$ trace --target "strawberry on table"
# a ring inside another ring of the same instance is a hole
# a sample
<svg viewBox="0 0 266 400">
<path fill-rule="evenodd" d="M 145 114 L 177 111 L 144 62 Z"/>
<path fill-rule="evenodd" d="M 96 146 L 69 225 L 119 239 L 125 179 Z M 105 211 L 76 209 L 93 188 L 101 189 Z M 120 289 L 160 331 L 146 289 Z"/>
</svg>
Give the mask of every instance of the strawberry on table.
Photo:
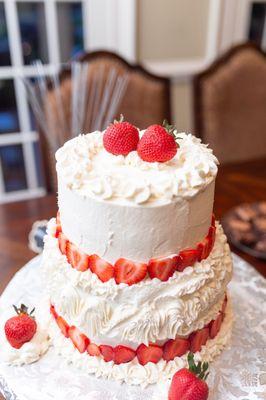
<svg viewBox="0 0 266 400">
<path fill-rule="evenodd" d="M 147 265 L 143 263 L 139 263 L 128 260 L 124 258 L 119 258 L 116 262 L 114 266 L 114 273 L 115 279 L 117 284 L 124 283 L 131 285 L 135 284 L 139 282 L 145 278 L 147 271 Z"/>
<path fill-rule="evenodd" d="M 201 350 L 201 347 L 206 344 L 207 341 L 209 337 L 209 329 L 208 327 L 204 327 L 204 328 L 192 333 L 189 338 L 190 342 L 190 348 L 191 352 L 195 353 Z"/>
<path fill-rule="evenodd" d="M 73 244 L 74 243 L 68 242 L 66 246 L 66 254 L 68 261 L 74 269 L 78 270 L 83 272 L 89 269 L 89 256 L 77 248 L 78 247 Z"/>
<path fill-rule="evenodd" d="M 163 347 L 163 359 L 167 361 L 173 360 L 176 357 L 180 357 L 189 351 L 190 345 L 190 344 L 189 340 L 182 338 L 178 338 L 174 339 L 171 339 L 166 342 Z"/>
<path fill-rule="evenodd" d="M 106 150 L 110 153 L 117 155 L 126 155 L 130 152 L 136 150 L 139 140 L 139 132 L 137 128 L 133 125 L 128 122 L 124 121 L 122 114 L 119 121 L 116 121 L 107 128 L 103 136 L 103 144 Z"/>
<path fill-rule="evenodd" d="M 119 345 L 114 348 L 114 363 L 116 364 L 127 363 L 131 361 L 135 358 L 136 354 L 136 352 L 132 349 L 128 347 L 121 345 Z"/>
<path fill-rule="evenodd" d="M 164 121 L 163 126 L 159 125 L 152 125 L 148 127 L 143 135 L 139 141 L 137 149 L 139 157 L 143 160 L 149 162 L 165 162 L 171 160 L 175 155 L 178 149 L 178 145 L 175 139 L 175 128 L 167 123 L 167 121 Z"/>
<path fill-rule="evenodd" d="M 170 387 L 168 396 L 168 400 L 207 400 L 209 392 L 208 386 L 205 381 L 209 373 L 207 372 L 208 368 L 208 363 L 205 362 L 196 364 L 195 365 L 193 353 L 189 353 L 188 356 L 189 369 L 185 368 L 181 369 L 174 374 Z"/>
<path fill-rule="evenodd" d="M 161 280 L 162 281 L 167 281 L 174 273 L 177 267 L 179 258 L 178 256 L 173 256 L 171 257 L 167 257 L 155 258 L 150 260 L 148 266 L 148 272 L 151 278 L 157 278 Z"/>
<path fill-rule="evenodd" d="M 74 326 L 70 326 L 72 327 L 69 327 L 68 332 L 69 337 L 74 345 L 80 353 L 84 353 L 87 349 L 89 344 L 90 344 L 90 341 L 88 337 L 79 331 L 79 329 Z"/>
<path fill-rule="evenodd" d="M 13 347 L 17 349 L 21 348 L 23 345 L 31 340 L 35 334 L 37 329 L 37 325 L 35 320 L 33 316 L 34 309 L 28 314 L 28 308 L 23 304 L 21 304 L 20 308 L 13 306 L 15 310 L 17 315 L 7 320 L 4 327 L 6 339 L 10 344 Z"/>
<path fill-rule="evenodd" d="M 137 349 L 136 351 L 138 360 L 141 365 L 145 365 L 149 362 L 156 363 L 162 358 L 163 352 L 162 348 L 159 346 L 155 344 L 151 344 L 148 346 L 144 345 L 146 344 L 141 344 Z"/>
<path fill-rule="evenodd" d="M 103 357 L 105 362 L 113 361 L 114 357 L 114 350 L 112 346 L 106 345 L 99 345 L 100 351 Z"/>
<path fill-rule="evenodd" d="M 112 278 L 114 277 L 114 267 L 109 263 L 98 256 L 94 254 L 89 257 L 89 266 L 92 272 L 95 273 L 102 282 L 106 282 Z"/>
</svg>

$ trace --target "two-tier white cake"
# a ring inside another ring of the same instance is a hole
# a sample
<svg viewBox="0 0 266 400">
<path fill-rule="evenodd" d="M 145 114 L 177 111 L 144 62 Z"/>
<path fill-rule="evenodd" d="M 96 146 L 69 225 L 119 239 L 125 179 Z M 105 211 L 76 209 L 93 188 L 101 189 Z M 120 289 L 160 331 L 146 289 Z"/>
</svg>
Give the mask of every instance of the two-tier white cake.
<svg viewBox="0 0 266 400">
<path fill-rule="evenodd" d="M 232 322 L 232 312 L 225 291 L 233 273 L 229 247 L 221 227 L 212 215 L 217 161 L 211 150 L 194 136 L 181 133 L 176 140 L 179 146 L 175 156 L 167 162 L 147 162 L 142 160 L 136 151 L 131 151 L 127 156 L 110 154 L 103 146 L 103 132 L 94 132 L 70 140 L 56 152 L 58 183 L 58 195 L 59 215 L 49 222 L 43 257 L 43 273 L 49 296 L 53 318 L 51 333 L 55 350 L 77 366 L 90 373 L 135 384 L 153 383 L 172 376 L 174 372 L 186 364 L 187 352 L 195 352 L 195 359 L 212 360 L 229 341 Z"/>
</svg>

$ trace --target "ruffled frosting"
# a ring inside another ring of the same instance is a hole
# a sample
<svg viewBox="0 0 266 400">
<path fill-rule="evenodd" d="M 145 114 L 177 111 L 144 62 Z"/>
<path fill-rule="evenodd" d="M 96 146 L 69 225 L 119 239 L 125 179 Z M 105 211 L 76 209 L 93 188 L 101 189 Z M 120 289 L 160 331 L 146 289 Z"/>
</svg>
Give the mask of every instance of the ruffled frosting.
<svg viewBox="0 0 266 400">
<path fill-rule="evenodd" d="M 217 231 L 215 244 L 211 253 L 207 259 L 197 263 L 193 267 L 189 267 L 182 272 L 176 272 L 166 283 L 156 279 L 152 280 L 148 277 L 139 283 L 131 286 L 124 284 L 117 285 L 113 279 L 105 283 L 101 282 L 96 275 L 89 270 L 85 272 L 79 272 L 72 268 L 65 257 L 58 249 L 58 241 L 53 235 L 55 223 L 53 219 L 49 224 L 48 233 L 45 240 L 45 249 L 43 255 L 43 273 L 49 295 L 58 312 L 70 323 L 78 327 L 92 340 L 96 343 L 115 344 L 123 344 L 135 347 L 139 344 L 165 340 L 170 338 L 174 338 L 178 335 L 185 336 L 202 327 L 211 320 L 215 318 L 221 307 L 228 282 L 230 281 L 232 272 L 232 262 L 229 247 L 220 225 L 217 224 Z"/>
<path fill-rule="evenodd" d="M 150 384 L 164 382 L 172 377 L 175 372 L 182 368 L 187 367 L 187 353 L 181 357 L 176 357 L 174 360 L 167 362 L 162 359 L 156 364 L 148 363 L 144 366 L 140 365 L 136 358 L 130 362 L 125 364 L 116 365 L 112 362 L 106 362 L 99 357 L 91 357 L 86 353 L 81 354 L 73 346 L 70 340 L 66 339 L 61 333 L 54 322 L 51 326 L 51 330 L 50 334 L 52 338 L 55 352 L 63 356 L 68 362 L 72 363 L 77 367 L 90 374 L 95 374 L 96 377 L 102 377 L 123 382 L 132 385 L 141 385 L 145 387 Z M 214 339 L 209 339 L 206 344 L 201 350 L 194 355 L 196 361 L 206 361 L 211 362 L 217 356 L 230 341 L 232 327 L 233 317 L 231 306 L 229 301 L 226 311 L 226 314 L 219 333 Z"/>
<path fill-rule="evenodd" d="M 157 203 L 162 204 L 168 203 L 178 197 L 192 197 L 199 191 L 204 189 L 216 176 L 218 162 L 211 149 L 201 143 L 201 140 L 190 134 L 180 133 L 177 140 L 180 148 L 174 158 L 164 163 L 149 163 L 142 160 L 135 150 L 126 156 L 115 156 L 105 150 L 103 146 L 103 132 L 95 132 L 79 136 L 65 143 L 56 153 L 56 166 L 58 174 L 64 181 L 70 189 L 82 195 L 120 203 L 147 204 Z"/>
</svg>

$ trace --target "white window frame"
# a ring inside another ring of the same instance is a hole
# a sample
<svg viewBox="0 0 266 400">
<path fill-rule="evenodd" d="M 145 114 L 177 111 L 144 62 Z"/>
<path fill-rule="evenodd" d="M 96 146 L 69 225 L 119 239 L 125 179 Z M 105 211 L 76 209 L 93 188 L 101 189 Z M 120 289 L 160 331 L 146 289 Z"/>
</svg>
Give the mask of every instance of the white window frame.
<svg viewBox="0 0 266 400">
<path fill-rule="evenodd" d="M 136 0 L 0 0 L 4 4 L 11 61 L 11 66 L 0 67 L 0 80 L 11 79 L 14 83 L 15 95 L 20 128 L 20 132 L 0 134 L 0 146 L 22 144 L 26 176 L 28 189 L 6 193 L 4 189 L 4 182 L 2 169 L 0 161 L 0 203 L 22 200 L 42 196 L 46 193 L 45 188 L 38 187 L 37 174 L 34 156 L 33 143 L 39 140 L 38 132 L 31 130 L 29 112 L 25 90 L 21 81 L 21 77 L 34 77 L 38 75 L 38 69 L 34 66 L 23 64 L 20 32 L 16 4 L 20 2 L 32 2 L 43 3 L 45 7 L 45 14 L 49 64 L 43 66 L 43 70 L 45 74 L 53 73 L 58 69 L 60 60 L 58 29 L 56 10 L 56 4 L 62 2 L 81 2 L 83 10 L 83 34 L 85 52 L 97 49 L 107 49 L 117 52 L 133 63 L 136 58 L 136 31 Z"/>
</svg>

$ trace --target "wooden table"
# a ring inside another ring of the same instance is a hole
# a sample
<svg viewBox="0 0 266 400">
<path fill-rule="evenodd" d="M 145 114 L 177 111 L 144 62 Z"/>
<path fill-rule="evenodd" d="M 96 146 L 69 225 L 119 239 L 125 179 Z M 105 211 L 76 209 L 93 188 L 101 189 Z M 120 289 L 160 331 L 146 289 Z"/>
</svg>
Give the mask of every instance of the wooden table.
<svg viewBox="0 0 266 400">
<path fill-rule="evenodd" d="M 57 210 L 56 198 L 53 194 L 42 198 L 4 205 L 0 205 L 0 278 L 0 293 L 2 292 L 9 281 L 15 273 L 29 260 L 36 255 L 28 247 L 28 234 L 32 225 L 36 220 L 47 219 L 55 215 Z M 232 207 L 242 202 L 250 202 L 262 200 L 266 200 L 266 159 L 259 161 L 239 164 L 237 165 L 220 167 L 216 183 L 216 195 L 214 208 L 216 216 L 219 219 Z M 266 262 L 256 259 L 233 248 L 234 251 L 250 263 L 262 274 L 266 277 Z"/>
</svg>

